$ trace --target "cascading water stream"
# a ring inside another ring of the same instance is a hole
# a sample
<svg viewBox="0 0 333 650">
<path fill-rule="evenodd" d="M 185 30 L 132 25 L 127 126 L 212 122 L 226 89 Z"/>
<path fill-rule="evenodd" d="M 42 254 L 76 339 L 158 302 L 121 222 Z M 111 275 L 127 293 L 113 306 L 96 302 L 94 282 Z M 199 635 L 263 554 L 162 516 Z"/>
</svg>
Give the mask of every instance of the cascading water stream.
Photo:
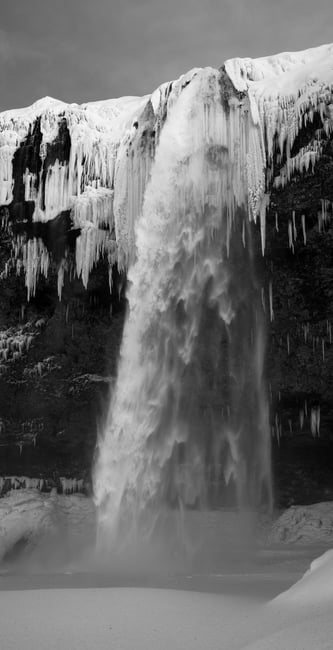
<svg viewBox="0 0 333 650">
<path fill-rule="evenodd" d="M 113 391 L 104 430 L 100 438 L 94 479 L 95 497 L 99 514 L 99 535 L 105 543 L 116 538 L 120 520 L 134 523 L 164 505 L 202 506 L 214 497 L 214 484 L 238 505 L 248 507 L 271 501 L 270 446 L 268 411 L 263 378 L 264 354 L 264 317 L 252 259 L 248 199 L 249 175 L 252 182 L 256 172 L 249 168 L 251 151 L 262 147 L 258 128 L 253 124 L 247 100 L 225 92 L 222 74 L 215 69 L 199 70 L 168 109 L 167 120 L 162 130 L 136 230 L 136 261 L 130 270 L 128 295 L 129 311 L 122 342 L 117 381 Z"/>
</svg>

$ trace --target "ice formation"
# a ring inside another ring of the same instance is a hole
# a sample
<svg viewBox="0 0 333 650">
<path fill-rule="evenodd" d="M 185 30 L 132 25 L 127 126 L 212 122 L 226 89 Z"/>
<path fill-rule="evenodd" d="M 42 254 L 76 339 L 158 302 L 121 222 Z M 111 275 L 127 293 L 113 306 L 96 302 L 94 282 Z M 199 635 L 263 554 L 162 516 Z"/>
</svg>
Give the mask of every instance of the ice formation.
<svg viewBox="0 0 333 650">
<path fill-rule="evenodd" d="M 33 202 L 32 222 L 52 222 L 63 211 L 70 210 L 73 229 L 79 228 L 81 233 L 76 242 L 76 271 L 86 286 L 91 269 L 101 256 L 106 255 L 111 266 L 116 260 L 120 268 L 127 268 L 135 259 L 135 223 L 140 213 L 144 194 L 161 131 L 168 113 L 182 92 L 199 71 L 194 69 L 174 82 L 164 84 L 150 96 L 123 98 L 79 105 L 66 103 L 47 97 L 24 109 L 7 111 L 0 114 L 0 201 L 5 219 L 9 218 L 4 206 L 14 207 L 20 201 Z M 330 135 L 332 128 L 333 107 L 331 90 L 333 81 L 332 46 L 328 45 L 298 53 L 287 53 L 260 59 L 233 59 L 226 62 L 224 68 L 233 85 L 229 100 L 231 110 L 237 112 L 240 97 L 245 96 L 254 129 L 248 131 L 247 163 L 246 180 L 251 218 L 260 217 L 263 251 L 265 240 L 265 219 L 270 197 L 265 188 L 284 186 L 295 173 L 306 171 L 321 157 L 323 142 L 320 135 L 294 153 L 293 145 L 300 130 L 319 114 L 323 131 Z M 14 266 L 16 271 L 25 273 L 28 297 L 34 293 L 39 274 L 47 275 L 50 262 L 48 250 L 41 239 L 20 237 L 13 244 L 12 258 L 3 272 L 8 273 Z M 60 295 L 67 266 L 64 260 L 58 263 Z M 35 157 L 23 151 L 26 142 L 36 147 Z M 281 162 L 278 174 L 273 171 L 273 156 Z M 293 248 L 293 239 L 289 233 L 289 245 Z"/>
<path fill-rule="evenodd" d="M 19 476 L 0 476 L 0 496 L 11 490 L 31 489 L 50 492 L 56 481 L 50 481 L 47 479 L 35 477 Z M 85 490 L 86 486 L 83 479 L 60 477 L 57 480 L 57 488 L 59 492 L 65 495 L 81 493 Z"/>
<path fill-rule="evenodd" d="M 0 330 L 0 376 L 5 369 L 7 364 L 18 361 L 29 349 L 34 339 L 35 334 L 32 323 L 30 322 L 14 327 L 14 326 L 5 330 Z"/>
<path fill-rule="evenodd" d="M 226 108 L 221 101 L 221 78 L 218 70 L 206 69 L 198 72 L 170 108 L 160 139 L 136 231 L 137 260 L 128 273 L 131 285 L 128 295 L 130 311 L 124 334 L 117 382 L 100 446 L 95 483 L 95 493 L 103 524 L 110 531 L 124 500 L 131 517 L 156 499 L 163 502 L 167 499 L 192 506 L 205 501 L 208 438 L 211 448 L 209 463 L 218 480 L 222 472 L 226 485 L 235 482 L 240 504 L 258 503 L 264 494 L 270 500 L 270 475 L 268 418 L 263 381 L 263 341 L 256 285 L 250 262 L 250 233 L 248 225 L 248 174 L 247 157 L 250 140 L 260 150 L 260 130 L 250 121 L 247 103 L 233 98 Z M 235 387 L 228 387 L 224 399 L 217 404 L 204 403 L 206 355 L 215 355 L 212 372 L 216 385 L 227 371 L 234 376 Z M 242 286 L 240 294 L 234 286 L 233 270 L 237 264 Z M 251 433 L 258 453 L 251 456 L 247 447 Z M 221 355 L 217 340 L 224 335 L 227 353 Z M 252 293 L 251 307 L 244 300 L 242 291 Z M 244 222 L 248 243 L 244 252 L 243 243 Z M 206 340 L 212 327 L 212 350 Z M 207 311 L 210 316 L 210 325 L 204 320 Z M 249 321 L 244 330 L 243 317 Z M 211 412 L 203 417 L 203 409 Z M 250 380 L 254 385 L 248 392 Z"/>
<path fill-rule="evenodd" d="M 263 335 L 256 280 L 239 278 L 241 265 L 237 259 L 238 282 L 253 301 L 253 311 L 247 311 L 248 330 L 244 331 L 239 322 L 244 305 L 233 283 L 233 264 L 237 251 L 238 230 L 244 247 L 243 262 L 251 250 L 249 220 L 259 220 L 264 255 L 267 210 L 269 206 L 271 185 L 284 185 L 296 173 L 307 171 L 321 155 L 321 142 L 316 142 L 294 155 L 293 147 L 299 131 L 319 113 L 324 132 L 329 135 L 332 129 L 333 47 L 327 46 L 318 50 L 255 61 L 228 60 L 225 70 L 233 84 L 231 92 L 224 72 L 208 69 L 196 72 L 190 83 L 170 105 L 166 122 L 160 137 L 136 230 L 137 260 L 130 270 L 129 317 L 125 328 L 117 383 L 111 400 L 109 413 L 101 439 L 95 479 L 95 494 L 102 525 L 109 535 L 115 534 L 119 512 L 136 513 L 168 490 L 176 500 L 192 505 L 205 499 L 208 437 L 213 451 L 216 476 L 223 474 L 226 485 L 235 481 L 239 503 L 253 506 L 263 498 L 270 499 L 270 486 L 268 406 L 263 381 Z M 209 306 L 217 310 L 220 332 L 225 328 L 228 334 L 227 352 L 223 360 L 235 382 L 235 389 L 226 389 L 217 432 L 199 413 L 187 393 L 196 394 L 198 375 L 202 379 L 202 369 L 197 361 L 202 313 Z M 289 245 L 292 250 L 298 235 L 294 211 L 288 225 Z M 269 290 L 269 313 L 273 320 L 273 297 L 271 284 Z M 319 434 L 319 417 L 316 409 L 312 427 Z M 249 405 L 244 397 L 251 381 L 252 401 Z M 276 435 L 281 436 L 281 423 L 276 423 Z M 243 367 L 236 349 L 240 345 Z M 248 259 L 247 273 L 251 276 L 251 263 Z M 303 237 L 306 242 L 305 224 L 302 220 Z M 278 173 L 273 169 L 276 162 L 281 166 Z M 290 338 L 288 333 L 287 346 L 290 354 Z M 253 446 L 248 452 L 249 437 Z"/>
<path fill-rule="evenodd" d="M 225 484 L 235 483 L 239 502 L 252 506 L 263 498 L 270 502 L 270 476 L 268 408 L 263 376 L 265 295 L 257 284 L 252 266 L 251 231 L 253 220 L 260 228 L 263 255 L 265 250 L 266 220 L 272 188 L 284 187 L 295 174 L 302 174 L 316 165 L 333 125 L 333 45 L 326 45 L 316 49 L 258 59 L 231 59 L 220 69 L 194 69 L 174 82 L 161 85 L 151 96 L 69 105 L 47 97 L 26 109 L 0 114 L 0 193 L 4 228 L 12 228 L 15 221 L 36 224 L 55 224 L 60 215 L 69 215 L 71 227 L 75 233 L 75 271 L 86 287 L 91 270 L 101 256 L 129 273 L 129 315 L 124 334 L 118 377 L 104 431 L 100 438 L 95 478 L 95 496 L 103 520 L 112 522 L 124 502 L 132 508 L 155 500 L 164 490 L 170 499 L 193 505 L 204 498 L 207 466 L 215 477 L 223 475 Z M 28 296 L 34 293 L 39 274 L 47 275 L 52 256 L 41 235 L 18 235 L 13 238 L 13 254 L 2 273 L 24 270 Z M 211 404 L 202 415 L 199 396 L 217 389 L 220 381 L 221 398 L 218 404 Z M 57 261 L 59 297 L 70 263 L 67 252 Z M 290 250 L 294 251 L 297 235 L 296 215 L 291 213 L 287 231 Z M 307 145 L 296 147 L 298 135 L 309 126 L 314 132 Z M 313 435 L 319 435 L 320 410 L 311 415 Z M 318 223 L 324 224 L 329 206 L 323 203 Z M 274 319 L 272 285 L 269 285 L 269 314 Z M 212 329 L 207 336 L 204 313 L 210 312 Z M 302 238 L 306 245 L 305 215 L 301 217 Z M 281 423 L 277 420 L 274 432 L 281 436 Z M 212 375 L 204 373 L 209 360 Z M 288 354 L 292 342 L 287 334 Z"/>
</svg>

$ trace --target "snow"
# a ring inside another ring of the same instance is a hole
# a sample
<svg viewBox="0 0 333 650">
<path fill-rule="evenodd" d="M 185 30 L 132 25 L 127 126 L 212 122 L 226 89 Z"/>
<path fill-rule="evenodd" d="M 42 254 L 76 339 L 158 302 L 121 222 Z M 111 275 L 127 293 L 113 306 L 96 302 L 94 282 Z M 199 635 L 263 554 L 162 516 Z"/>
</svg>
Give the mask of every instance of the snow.
<svg viewBox="0 0 333 650">
<path fill-rule="evenodd" d="M 17 591 L 0 592 L 0 604 L 3 622 L 0 632 L 1 647 L 11 650 L 16 650 L 24 640 L 25 650 L 32 650 L 37 647 L 58 650 L 65 645 L 73 650 L 101 650 L 109 647 L 115 650 L 147 650 L 158 648 L 162 650 L 208 649 L 231 650 L 241 647 L 235 642 L 234 634 L 237 626 L 237 639 L 245 643 L 249 629 L 248 621 L 253 608 L 218 595 L 150 588 L 125 588 L 84 589 Z"/>
<path fill-rule="evenodd" d="M 46 648 L 56 650 L 65 646 L 75 650 L 103 650 L 108 647 L 117 650 L 171 650 L 204 650 L 331 650 L 333 627 L 330 612 L 326 611 L 321 615 L 297 612 L 278 612 L 244 598 L 189 591 L 133 587 L 87 588 L 67 588 L 0 591 L 0 604 L 2 615 L 0 635 L 1 646 L 7 650 Z"/>
<path fill-rule="evenodd" d="M 88 103 L 81 106 L 66 103 L 47 97 L 26 108 L 0 113 L 0 205 L 9 205 L 13 199 L 13 178 L 12 162 L 13 156 L 20 143 L 25 137 L 38 116 L 41 120 L 42 142 L 40 150 L 41 158 L 45 159 L 46 146 L 56 139 L 60 123 L 65 117 L 71 140 L 71 149 L 68 164 L 57 160 L 46 170 L 44 194 L 41 181 L 36 191 L 36 175 L 26 169 L 23 178 L 25 186 L 25 200 L 35 200 L 34 221 L 51 221 L 63 210 L 72 210 L 74 227 L 82 227 L 82 235 L 77 240 L 77 274 L 82 276 L 85 287 L 92 266 L 106 250 L 111 266 L 115 261 L 114 244 L 110 235 L 113 225 L 113 188 L 118 149 L 123 138 L 129 147 L 128 134 L 133 129 L 132 124 L 142 112 L 148 98 L 127 97 L 119 99 Z M 23 257 L 28 297 L 34 294 L 39 273 L 47 274 L 49 262 L 47 252 L 43 252 L 46 262 L 40 261 L 42 242 L 33 239 L 32 244 L 21 239 L 17 243 L 15 258 Z M 63 283 L 64 264 L 59 266 L 59 294 Z M 95 232 L 86 232 L 93 223 Z M 41 169 L 39 181 L 43 173 Z"/>
<path fill-rule="evenodd" d="M 304 506 L 290 506 L 274 523 L 270 535 L 271 542 L 277 542 L 292 543 L 296 542 L 309 543 L 316 541 L 330 541 L 333 537 L 333 511 L 332 502 L 325 502 L 321 503 Z"/>
<path fill-rule="evenodd" d="M 0 205 L 9 205 L 13 199 L 13 177 L 12 160 L 15 152 L 28 133 L 35 121 L 39 116 L 42 135 L 40 157 L 45 160 L 47 146 L 56 140 L 60 124 L 65 118 L 71 141 L 70 157 L 68 163 L 57 160 L 47 168 L 45 176 L 45 193 L 40 182 L 38 191 L 36 187 L 37 180 L 41 181 L 43 168 L 39 179 L 27 168 L 24 172 L 25 200 L 34 200 L 35 206 L 32 220 L 46 222 L 52 220 L 62 211 L 71 210 L 74 227 L 82 227 L 82 233 L 76 242 L 76 271 L 86 287 L 91 269 L 101 256 L 106 254 L 111 267 L 117 260 L 120 271 L 128 267 L 135 257 L 135 244 L 134 225 L 140 211 L 154 153 L 155 145 L 169 106 L 176 101 L 182 90 L 196 73 L 194 69 L 172 84 L 163 84 L 149 97 L 126 97 L 82 104 L 67 104 L 50 97 L 46 97 L 23 109 L 6 111 L 0 114 Z M 35 239 L 31 245 L 21 238 L 16 244 L 15 259 L 23 257 L 28 297 L 34 294 L 39 274 L 47 275 L 49 260 L 41 263 L 39 256 L 43 244 Z M 64 261 L 59 267 L 59 298 L 61 293 L 66 265 Z M 152 131 L 152 142 L 145 146 L 143 139 L 147 130 Z"/>
<path fill-rule="evenodd" d="M 298 88 L 308 83 L 321 85 L 325 82 L 333 83 L 333 44 L 327 44 L 317 47 L 308 49 L 298 52 L 287 52 L 255 59 L 247 58 L 235 58 L 227 60 L 224 65 L 227 72 L 235 87 L 240 92 L 244 92 L 250 87 L 255 85 L 263 92 L 271 96 L 294 95 Z"/>
<path fill-rule="evenodd" d="M 313 608 L 319 604 L 333 603 L 333 550 L 331 549 L 312 562 L 309 569 L 300 580 L 288 590 L 275 598 L 273 602 L 280 605 L 296 606 L 298 607 L 307 605 Z"/>
<path fill-rule="evenodd" d="M 255 59 L 246 58 L 242 59 L 237 58 L 226 61 L 225 68 L 236 89 L 240 92 L 249 92 L 253 120 L 267 130 L 268 157 L 272 152 L 274 132 L 278 133 L 280 137 L 280 148 L 282 152 L 284 143 L 287 142 L 287 154 L 290 161 L 290 149 L 301 125 L 303 118 L 311 121 L 315 110 L 319 110 L 329 132 L 332 127 L 331 115 L 333 79 L 333 45 L 331 44 L 295 53 L 284 53 L 272 56 Z M 304 159 L 305 152 L 301 150 L 296 159 L 292 161 L 293 166 L 301 169 L 309 164 Z"/>
<path fill-rule="evenodd" d="M 73 650 L 101 650 L 108 646 L 120 650 L 160 649 L 259 650 L 330 650 L 333 636 L 333 623 L 331 614 L 333 594 L 333 550 L 327 550 L 314 560 L 317 549 L 316 545 L 290 546 L 266 547 L 261 552 L 262 564 L 239 566 L 237 570 L 231 563 L 218 573 L 188 574 L 185 566 L 176 574 L 169 568 L 162 578 L 140 572 L 140 556 L 134 557 L 137 573 L 110 573 L 108 566 L 96 568 L 87 557 L 87 544 L 93 545 L 94 537 L 95 515 L 92 500 L 82 496 L 59 496 L 54 492 L 47 495 L 31 489 L 13 492 L 0 499 L 0 555 L 7 553 L 7 564 L 0 567 L 0 605 L 1 613 L 0 646 L 8 650 L 46 648 L 57 650 L 65 645 Z M 26 543 L 25 553 L 30 557 L 29 564 L 8 557 L 20 540 Z M 328 508 L 328 504 L 313 504 L 311 511 L 319 519 Z M 218 513 L 212 513 L 204 524 L 216 525 Z M 299 580 L 300 573 L 308 558 L 312 559 L 310 567 Z M 295 576 L 298 581 L 290 587 Z"/>
<path fill-rule="evenodd" d="M 150 95 L 142 97 L 128 97 L 78 104 L 68 104 L 48 96 L 23 109 L 6 111 L 0 114 L 0 205 L 9 205 L 13 198 L 12 158 L 15 152 L 38 116 L 42 130 L 41 158 L 45 161 L 46 149 L 57 137 L 60 122 L 65 119 L 71 140 L 70 160 L 66 163 L 57 160 L 48 168 L 45 179 L 45 207 L 43 203 L 42 182 L 36 190 L 37 177 L 28 167 L 24 172 L 25 199 L 35 201 L 34 221 L 48 221 L 54 219 L 61 210 L 70 210 L 83 229 L 88 228 L 91 214 L 104 201 L 104 210 L 109 211 L 108 224 L 102 235 L 97 233 L 101 228 L 99 223 L 95 223 L 96 232 L 83 235 L 77 242 L 77 273 L 82 276 L 85 286 L 92 267 L 102 255 L 107 255 L 110 265 L 117 260 L 120 269 L 128 268 L 135 260 L 135 225 L 141 212 L 145 191 L 150 177 L 151 167 L 165 120 L 188 85 L 192 85 L 195 77 L 206 74 L 201 69 L 195 68 L 174 81 L 163 84 Z M 271 163 L 275 133 L 279 136 L 280 149 L 286 148 L 287 160 L 274 181 L 275 187 L 284 186 L 295 172 L 303 173 L 321 157 L 322 143 L 318 140 L 291 156 L 291 147 L 300 128 L 307 120 L 312 121 L 315 109 L 320 112 L 324 129 L 328 134 L 332 130 L 333 107 L 332 96 L 333 74 L 333 45 L 325 45 L 296 53 L 286 53 L 255 59 L 237 58 L 226 61 L 225 68 L 235 88 L 249 98 L 243 104 L 235 97 L 233 102 L 229 97 L 230 107 L 236 119 L 231 122 L 231 139 L 237 138 L 242 126 L 246 129 L 246 111 L 250 109 L 253 125 L 247 133 L 249 143 L 246 155 L 247 173 L 244 177 L 250 210 L 250 219 L 260 217 L 263 250 L 264 252 L 266 210 L 269 204 L 269 194 L 265 194 L 265 170 Z M 25 270 L 28 295 L 33 295 L 39 273 L 47 272 L 47 268 L 34 259 Z M 15 255 L 31 259 L 31 253 L 26 251 L 27 242 L 21 242 Z M 66 264 L 59 267 L 59 291 L 61 291 Z M 113 227 L 116 240 L 110 236 Z M 151 132 L 151 142 L 146 134 Z M 87 188 L 96 189 L 95 194 Z"/>
<path fill-rule="evenodd" d="M 78 494 L 65 496 L 57 495 L 56 490 L 46 493 L 41 492 L 36 488 L 13 490 L 0 499 L 0 562 L 15 549 L 16 545 L 21 543 L 31 550 L 36 546 L 53 539 L 51 547 L 55 552 L 55 544 L 59 545 L 59 553 L 65 553 L 67 544 L 70 537 L 72 546 L 78 551 L 82 543 L 82 535 L 86 535 L 84 543 L 94 538 L 95 514 L 93 503 L 85 496 Z M 61 477 L 61 482 L 64 493 L 72 492 L 78 485 L 71 480 Z M 28 487 L 37 483 L 36 479 L 21 477 L 21 481 Z"/>
</svg>

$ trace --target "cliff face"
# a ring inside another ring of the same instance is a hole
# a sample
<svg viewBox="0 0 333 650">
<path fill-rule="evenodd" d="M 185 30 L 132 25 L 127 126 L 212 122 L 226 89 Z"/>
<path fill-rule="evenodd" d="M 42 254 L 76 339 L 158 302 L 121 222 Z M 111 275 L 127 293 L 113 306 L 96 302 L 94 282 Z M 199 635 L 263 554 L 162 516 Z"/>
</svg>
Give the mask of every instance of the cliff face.
<svg viewBox="0 0 333 650">
<path fill-rule="evenodd" d="M 1 342 L 3 357 L 0 381 L 1 437 L 0 476 L 24 476 L 47 479 L 50 486 L 54 484 L 60 488 L 62 484 L 60 477 L 75 478 L 89 485 L 91 466 L 98 429 L 115 375 L 125 312 L 124 281 L 114 268 L 112 295 L 109 289 L 107 264 L 102 260 L 92 274 L 86 289 L 78 278 L 65 282 L 61 303 L 57 291 L 57 274 L 51 270 L 47 279 L 42 278 L 34 297 L 27 303 L 23 277 L 11 276 L 1 282 Z"/>
<path fill-rule="evenodd" d="M 164 84 L 152 96 L 70 106 L 47 98 L 27 109 L 0 114 L 0 244 L 0 403 L 1 433 L 0 476 L 40 477 L 64 487 L 62 477 L 84 479 L 88 486 L 97 433 L 114 380 L 126 309 L 125 289 L 127 269 L 135 257 L 134 223 L 140 210 L 160 134 L 169 111 L 199 71 L 193 71 L 172 84 Z M 226 102 L 233 116 L 248 100 L 252 129 L 261 134 L 255 160 L 250 146 L 248 181 L 252 218 L 257 214 L 257 226 L 252 223 L 257 268 L 268 326 L 266 367 L 269 390 L 275 475 L 278 503 L 333 497 L 333 475 L 331 471 L 333 403 L 332 294 L 333 257 L 332 252 L 333 159 L 331 113 L 333 75 L 326 68 L 333 55 L 330 47 L 299 55 L 284 55 L 271 61 L 233 60 L 221 72 L 221 101 Z M 278 88 L 275 100 L 270 86 L 287 75 L 286 90 Z M 269 89 L 263 90 L 263 80 L 269 78 Z"/>
<path fill-rule="evenodd" d="M 324 153 L 320 161 L 305 174 L 296 176 L 288 186 L 272 193 L 267 232 L 267 247 L 265 261 L 266 276 L 272 284 L 274 319 L 269 325 L 267 356 L 267 372 L 271 394 L 271 422 L 273 435 L 278 493 L 284 504 L 332 497 L 333 489 L 332 463 L 333 457 L 332 435 L 333 427 L 332 377 L 333 363 L 332 334 L 333 261 L 332 248 L 332 216 L 333 195 L 331 183 L 333 171 L 333 155 L 332 142 L 330 136 L 325 143 Z"/>
</svg>

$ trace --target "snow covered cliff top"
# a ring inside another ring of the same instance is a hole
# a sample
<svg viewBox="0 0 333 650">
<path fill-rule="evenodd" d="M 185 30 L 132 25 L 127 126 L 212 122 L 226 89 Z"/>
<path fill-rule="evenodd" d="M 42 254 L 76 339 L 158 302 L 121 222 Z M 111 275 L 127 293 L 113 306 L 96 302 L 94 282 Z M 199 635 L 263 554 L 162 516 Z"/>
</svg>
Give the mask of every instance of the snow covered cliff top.
<svg viewBox="0 0 333 650">
<path fill-rule="evenodd" d="M 275 96 L 279 94 L 288 95 L 295 94 L 299 88 L 305 85 L 333 83 L 333 44 L 328 44 L 298 52 L 286 52 L 275 55 L 253 59 L 249 58 L 235 58 L 225 61 L 225 68 L 233 84 L 238 91 L 246 91 L 250 88 L 256 86 L 263 93 Z"/>
<path fill-rule="evenodd" d="M 32 222 L 53 221 L 62 211 L 70 210 L 74 227 L 82 230 L 76 242 L 77 272 L 86 286 L 91 268 L 100 256 L 107 254 L 111 268 L 117 259 L 119 269 L 128 268 L 135 256 L 135 224 L 142 208 L 145 191 L 166 119 L 173 111 L 181 95 L 189 99 L 181 103 L 180 111 L 187 111 L 184 124 L 189 125 L 192 112 L 219 103 L 224 72 L 208 68 L 191 70 L 175 81 L 164 83 L 151 94 L 141 97 L 126 97 L 80 104 L 69 104 L 50 97 L 40 99 L 29 107 L 0 113 L 0 206 L 13 206 L 23 195 L 25 202 L 34 203 Z M 250 219 L 260 215 L 263 245 L 265 237 L 265 211 L 269 203 L 269 185 L 284 186 L 296 172 L 304 173 L 319 160 L 323 149 L 322 140 L 314 138 L 296 153 L 291 150 L 298 132 L 313 120 L 316 112 L 320 114 L 322 129 L 327 138 L 333 130 L 333 44 L 295 53 L 285 53 L 256 59 L 238 58 L 227 60 L 225 70 L 235 89 L 234 93 L 226 86 L 226 96 L 230 109 L 214 121 L 209 114 L 197 125 L 206 146 L 219 142 L 224 132 L 230 135 L 230 146 L 237 160 L 239 134 L 252 131 L 247 143 L 243 142 L 241 166 L 246 180 L 243 190 L 247 192 Z M 47 273 L 49 263 L 48 254 L 42 241 L 23 243 L 23 263 L 29 297 L 34 291 L 39 272 Z M 267 184 L 267 171 L 272 165 L 277 134 L 281 154 L 286 151 L 286 160 L 277 177 L 272 167 Z M 63 282 L 65 263 L 59 269 L 59 295 Z M 25 155 L 15 156 L 17 150 L 25 147 Z M 176 118 L 174 130 L 179 131 L 180 119 Z M 62 146 L 67 137 L 68 147 Z M 177 136 L 184 139 L 184 133 Z"/>
<path fill-rule="evenodd" d="M 227 73 L 236 89 L 240 92 L 245 92 L 251 89 L 254 94 L 272 98 L 296 96 L 304 87 L 309 87 L 313 91 L 333 84 L 333 44 L 328 44 L 298 52 L 286 52 L 265 57 L 253 58 L 237 58 L 228 59 L 224 65 Z M 194 69 L 175 82 L 165 82 L 149 96 L 138 97 L 130 96 L 118 98 L 84 103 L 80 105 L 75 103 L 69 104 L 51 97 L 47 96 L 35 102 L 29 107 L 8 110 L 0 113 L 0 131 L 7 122 L 33 122 L 37 117 L 47 113 L 59 114 L 63 112 L 74 114 L 89 121 L 93 119 L 97 128 L 103 124 L 112 122 L 118 128 L 129 122 L 136 114 L 141 112 L 150 98 L 156 111 L 159 98 L 171 84 L 175 85 L 190 79 L 199 69 Z"/>
</svg>

